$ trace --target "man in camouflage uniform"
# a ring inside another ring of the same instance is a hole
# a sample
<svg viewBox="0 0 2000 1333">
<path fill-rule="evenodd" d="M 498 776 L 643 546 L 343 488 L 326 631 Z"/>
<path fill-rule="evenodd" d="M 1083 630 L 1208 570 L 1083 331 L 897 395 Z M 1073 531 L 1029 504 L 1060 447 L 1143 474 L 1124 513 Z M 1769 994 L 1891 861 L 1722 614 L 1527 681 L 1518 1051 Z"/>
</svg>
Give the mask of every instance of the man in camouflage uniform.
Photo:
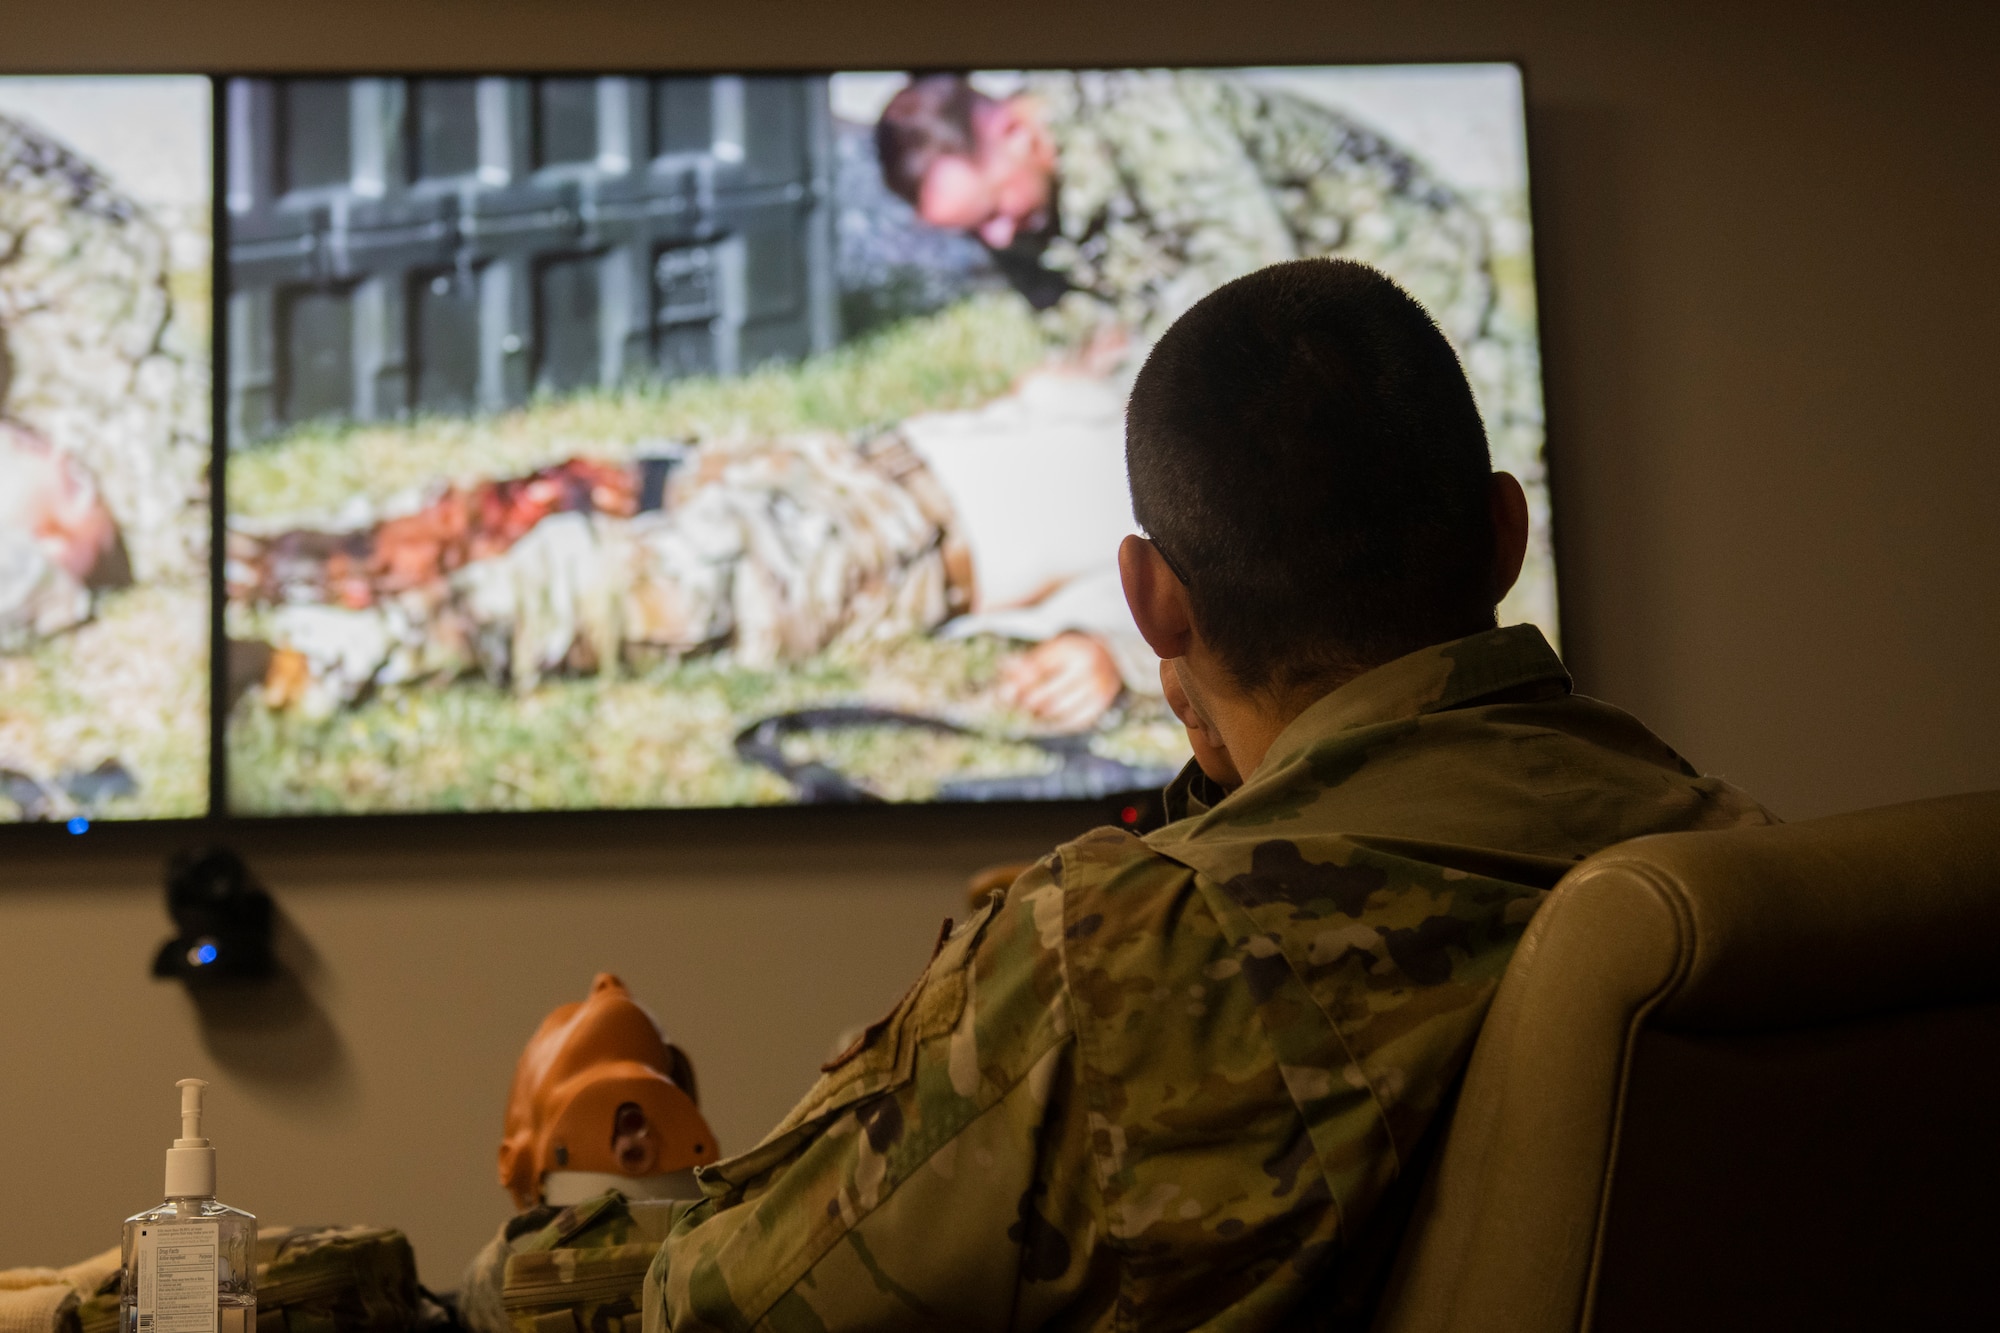
<svg viewBox="0 0 2000 1333">
<path fill-rule="evenodd" d="M 1478 418 L 1449 347 L 1405 294 L 1361 266 L 1312 260 L 1269 269 L 1218 290 L 1162 339 L 1134 387 L 1128 437 L 1135 511 L 1150 533 L 1120 551 L 1127 597 L 1198 759 L 1168 793 L 1171 823 L 1146 837 L 1106 828 L 1059 848 L 942 941 L 928 968 L 896 1009 L 825 1067 L 824 1078 L 758 1148 L 698 1172 L 706 1197 L 679 1215 L 646 1280 L 646 1333 L 694 1329 L 1360 1327 L 1508 956 L 1538 904 L 1574 862 L 1639 834 L 1769 821 L 1755 801 L 1694 769 L 1627 714 L 1573 694 L 1564 668 L 1533 626 L 1493 627 L 1493 607 L 1520 570 L 1527 522 L 1520 485 L 1489 467 Z"/>
<path fill-rule="evenodd" d="M 1483 334 L 1493 297 L 1484 224 L 1471 207 L 1409 155 L 1343 113 L 1299 95 L 1224 72 L 1130 70 L 1033 73 L 1005 100 L 983 95 L 960 74 L 917 77 L 890 102 L 877 126 L 877 144 L 886 183 L 934 225 L 972 233 L 988 246 L 1002 270 L 1070 341 L 1115 330 L 1149 345 L 1179 314 L 1222 283 L 1271 263 L 1333 253 L 1370 263 L 1391 275 L 1425 305 L 1461 350 Z"/>
</svg>

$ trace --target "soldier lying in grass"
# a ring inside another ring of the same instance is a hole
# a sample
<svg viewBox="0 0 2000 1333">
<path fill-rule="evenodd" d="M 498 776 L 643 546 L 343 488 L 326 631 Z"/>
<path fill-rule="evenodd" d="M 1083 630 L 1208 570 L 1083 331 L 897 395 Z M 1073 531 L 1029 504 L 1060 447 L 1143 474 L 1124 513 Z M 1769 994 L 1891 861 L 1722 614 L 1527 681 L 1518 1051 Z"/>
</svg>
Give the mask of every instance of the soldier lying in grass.
<svg viewBox="0 0 2000 1333">
<path fill-rule="evenodd" d="M 944 534 L 950 516 L 892 456 L 894 440 L 870 450 L 825 433 L 777 439 L 714 440 L 695 452 L 664 507 L 637 513 L 637 477 L 626 466 L 576 458 L 524 477 L 449 488 L 414 512 L 351 531 L 232 532 L 227 570 L 232 602 L 264 608 L 261 627 L 277 649 L 263 678 L 266 703 L 324 713 L 373 687 L 480 672 L 524 691 L 559 669 L 616 673 L 625 657 L 650 653 L 679 656 L 727 646 L 739 664 L 762 669 L 802 658 L 842 639 L 927 632 L 950 613 Z"/>
<path fill-rule="evenodd" d="M 827 433 L 712 441 L 688 452 L 653 509 L 640 513 L 640 465 L 574 458 L 524 476 L 446 487 L 415 510 L 351 530 L 231 531 L 227 570 L 232 603 L 263 608 L 261 629 L 276 649 L 262 680 L 266 704 L 324 713 L 376 686 L 481 672 L 525 690 L 554 670 L 615 671 L 625 657 L 728 649 L 737 664 L 762 669 L 799 661 L 837 642 L 933 633 L 988 633 L 1037 646 L 1001 675 L 1000 693 L 1054 731 L 1089 729 L 1126 687 L 1157 696 L 1157 663 L 1124 614 L 1111 555 L 1126 524 L 1117 398 L 1086 382 L 1054 376 L 987 409 L 925 414 L 858 442 Z"/>
<path fill-rule="evenodd" d="M 1173 822 L 1145 837 L 1108 827 L 1060 847 L 946 937 L 906 999 L 854 1043 L 760 1146 L 698 1173 L 705 1197 L 681 1209 L 646 1281 L 646 1330 L 1361 1328 L 1447 1104 L 1513 946 L 1544 895 L 1574 862 L 1640 834 L 1770 821 L 1756 801 L 1696 770 L 1626 713 L 1574 694 L 1563 666 L 1533 626 L 1496 627 L 1495 606 L 1519 574 L 1528 524 L 1521 486 L 1491 466 L 1479 415 L 1450 345 L 1416 302 L 1376 271 L 1345 261 L 1307 259 L 1234 280 L 1194 306 L 1159 342 L 1137 379 L 1127 423 L 1133 509 L 1150 538 L 1127 537 L 1120 553 L 1124 592 L 1197 757 L 1167 794 Z"/>
</svg>

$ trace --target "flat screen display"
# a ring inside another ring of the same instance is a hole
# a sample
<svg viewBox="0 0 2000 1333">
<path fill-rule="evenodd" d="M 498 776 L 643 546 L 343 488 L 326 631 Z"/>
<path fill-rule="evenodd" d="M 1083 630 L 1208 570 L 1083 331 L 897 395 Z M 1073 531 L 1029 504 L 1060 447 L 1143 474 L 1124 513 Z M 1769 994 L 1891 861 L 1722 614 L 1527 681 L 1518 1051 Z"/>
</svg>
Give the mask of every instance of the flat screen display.
<svg viewBox="0 0 2000 1333">
<path fill-rule="evenodd" d="M 552 78 L 235 79 L 226 82 L 228 794 L 244 814 L 1079 798 L 1159 786 L 1188 755 L 1118 589 L 1114 552 L 1133 527 L 1123 470 L 1122 403 L 1146 350 L 1175 316 L 1221 282 L 1283 258 L 1336 253 L 1383 267 L 1431 308 L 1471 374 L 1497 462 L 1526 482 L 1536 523 L 1527 572 L 1502 615 L 1555 629 L 1521 87 L 1512 65 Z"/>
<path fill-rule="evenodd" d="M 209 809 L 209 530 L 212 93 L 205 77 L 0 77 L 0 821 L 200 816 Z"/>
</svg>

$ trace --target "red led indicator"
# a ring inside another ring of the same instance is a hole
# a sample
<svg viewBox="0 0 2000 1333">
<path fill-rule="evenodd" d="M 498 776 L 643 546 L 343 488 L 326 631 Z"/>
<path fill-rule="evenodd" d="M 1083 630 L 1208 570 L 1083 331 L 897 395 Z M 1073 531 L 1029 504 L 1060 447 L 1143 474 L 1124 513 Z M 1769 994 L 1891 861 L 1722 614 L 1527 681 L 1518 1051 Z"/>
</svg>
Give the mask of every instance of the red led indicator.
<svg viewBox="0 0 2000 1333">
<path fill-rule="evenodd" d="M 1120 817 L 1124 824 L 1137 824 L 1140 813 L 1137 807 L 1128 805 L 1121 810 Z"/>
</svg>

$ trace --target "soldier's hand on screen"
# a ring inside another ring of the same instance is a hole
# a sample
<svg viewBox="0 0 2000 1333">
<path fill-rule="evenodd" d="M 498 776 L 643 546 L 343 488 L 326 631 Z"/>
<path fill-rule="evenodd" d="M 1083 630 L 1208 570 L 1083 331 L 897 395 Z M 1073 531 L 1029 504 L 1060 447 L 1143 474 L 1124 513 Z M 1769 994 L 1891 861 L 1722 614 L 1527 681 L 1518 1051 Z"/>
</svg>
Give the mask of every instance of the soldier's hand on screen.
<svg viewBox="0 0 2000 1333">
<path fill-rule="evenodd" d="M 1171 659 L 1160 662 L 1161 681 L 1166 702 L 1185 727 L 1197 763 L 1209 778 L 1230 791 L 1240 786 L 1242 779 L 1220 735 L 1193 704 Z"/>
<path fill-rule="evenodd" d="M 1007 663 L 1001 672 L 997 691 L 1002 702 L 1023 710 L 1059 731 L 1081 731 L 1095 724 L 1115 701 L 1123 686 L 1116 663 L 1102 643 L 1089 635 L 1071 630 L 1037 645 Z"/>
</svg>

